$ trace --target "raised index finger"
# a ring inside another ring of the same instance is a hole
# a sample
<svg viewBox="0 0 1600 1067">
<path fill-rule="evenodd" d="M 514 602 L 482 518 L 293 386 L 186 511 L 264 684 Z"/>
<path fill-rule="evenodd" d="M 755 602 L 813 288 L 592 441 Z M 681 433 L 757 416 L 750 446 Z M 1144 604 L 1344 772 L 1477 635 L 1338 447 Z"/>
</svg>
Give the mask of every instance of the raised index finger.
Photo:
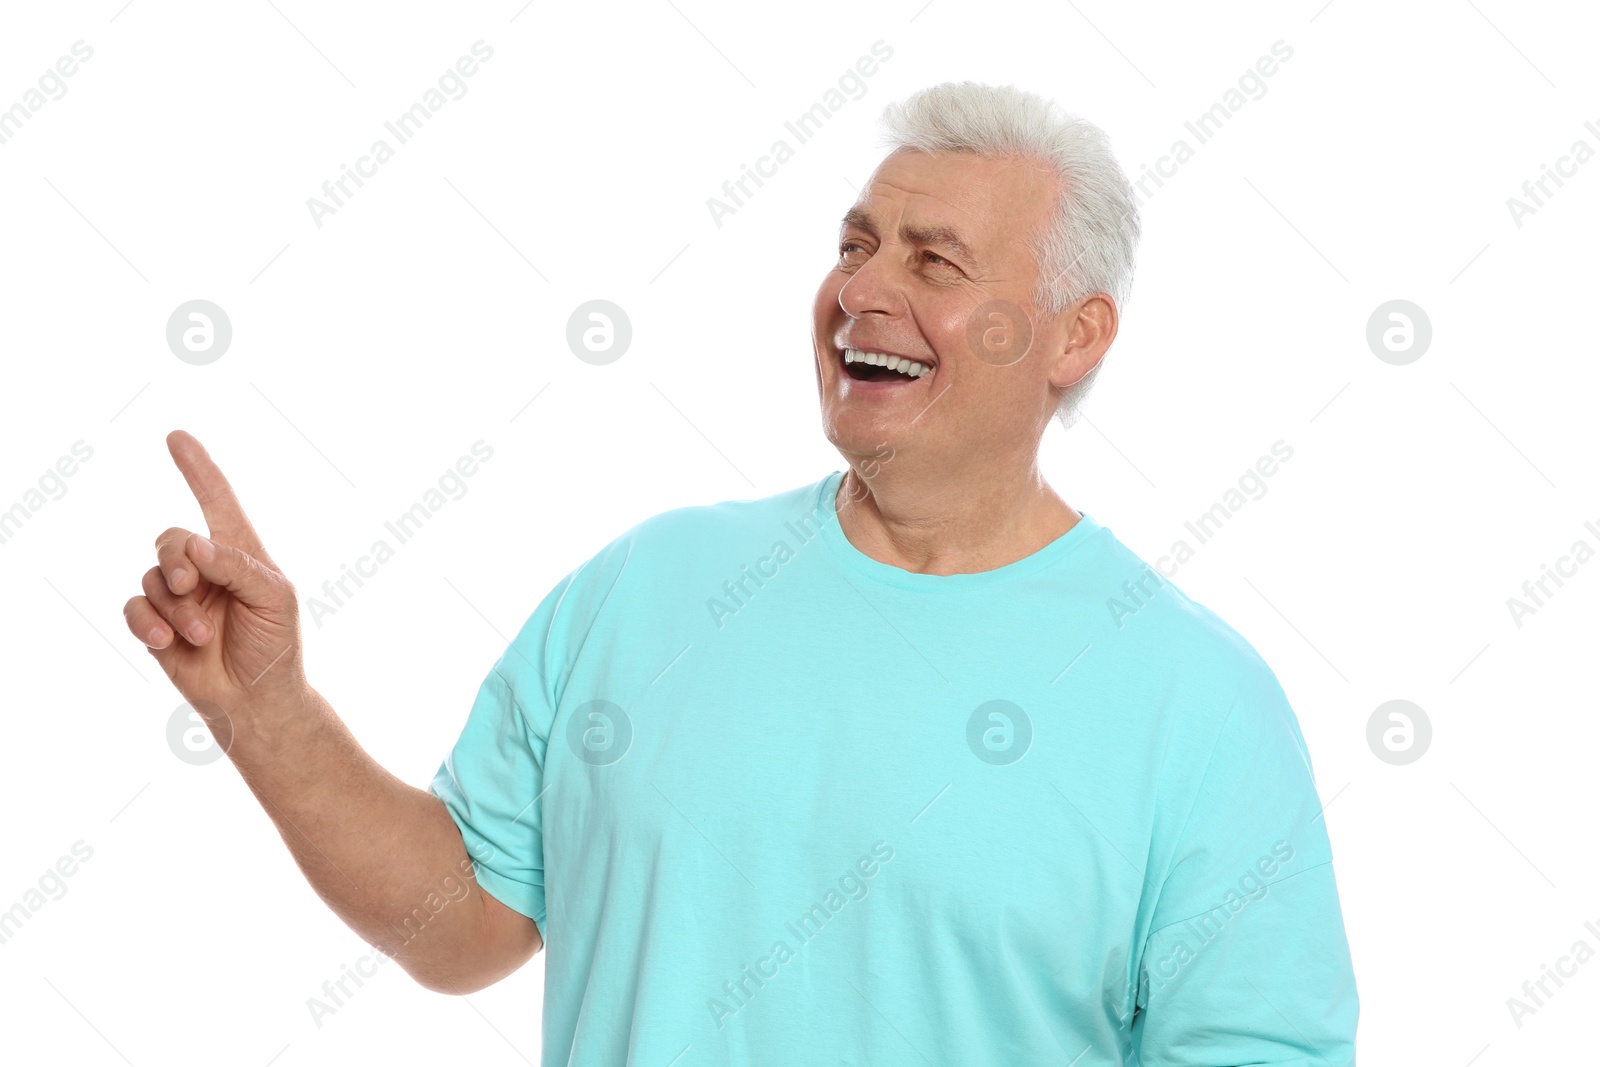
<svg viewBox="0 0 1600 1067">
<path fill-rule="evenodd" d="M 226 478 L 197 439 L 183 430 L 174 430 L 166 438 L 169 451 L 200 505 L 212 539 L 241 549 L 255 557 L 269 563 L 262 544 Z"/>
</svg>

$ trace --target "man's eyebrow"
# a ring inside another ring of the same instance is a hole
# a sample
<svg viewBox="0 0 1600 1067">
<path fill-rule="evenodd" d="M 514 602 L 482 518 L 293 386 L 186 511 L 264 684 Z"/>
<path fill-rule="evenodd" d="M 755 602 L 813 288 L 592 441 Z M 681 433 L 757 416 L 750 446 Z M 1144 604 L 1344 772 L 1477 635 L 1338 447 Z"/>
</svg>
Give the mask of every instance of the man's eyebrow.
<svg viewBox="0 0 1600 1067">
<path fill-rule="evenodd" d="M 976 263 L 978 258 L 964 239 L 954 229 L 944 226 L 903 226 L 900 231 L 901 237 L 910 243 L 943 245 L 971 263 Z M 841 219 L 841 230 L 853 226 L 877 237 L 877 231 L 868 215 L 858 209 L 850 209 Z"/>
<path fill-rule="evenodd" d="M 867 214 L 857 208 L 852 208 L 845 213 L 841 220 L 840 227 L 841 231 L 852 226 L 866 231 L 871 234 L 876 235 L 876 230 Z"/>
</svg>

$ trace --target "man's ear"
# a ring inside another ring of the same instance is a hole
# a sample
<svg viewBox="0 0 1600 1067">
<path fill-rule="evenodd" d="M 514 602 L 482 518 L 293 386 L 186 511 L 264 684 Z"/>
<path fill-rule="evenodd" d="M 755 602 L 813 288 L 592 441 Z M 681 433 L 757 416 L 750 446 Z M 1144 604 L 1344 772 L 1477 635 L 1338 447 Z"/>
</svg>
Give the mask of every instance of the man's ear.
<svg viewBox="0 0 1600 1067">
<path fill-rule="evenodd" d="M 1063 344 L 1050 373 L 1050 385 L 1064 389 L 1073 386 L 1094 369 L 1108 350 L 1117 332 L 1119 317 L 1114 302 L 1104 294 L 1091 294 L 1064 310 L 1061 315 L 1070 322 Z"/>
</svg>

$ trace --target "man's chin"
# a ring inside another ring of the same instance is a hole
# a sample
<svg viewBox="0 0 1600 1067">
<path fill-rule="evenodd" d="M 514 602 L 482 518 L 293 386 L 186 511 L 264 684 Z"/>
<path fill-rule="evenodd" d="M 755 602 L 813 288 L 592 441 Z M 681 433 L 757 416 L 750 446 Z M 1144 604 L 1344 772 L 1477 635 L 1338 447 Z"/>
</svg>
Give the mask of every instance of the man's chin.
<svg viewBox="0 0 1600 1067">
<path fill-rule="evenodd" d="M 897 454 L 902 454 L 913 436 L 903 428 L 879 427 L 841 427 L 835 423 L 828 427 L 827 438 L 844 458 L 854 463 L 864 463 L 874 461 L 881 465 Z"/>
</svg>

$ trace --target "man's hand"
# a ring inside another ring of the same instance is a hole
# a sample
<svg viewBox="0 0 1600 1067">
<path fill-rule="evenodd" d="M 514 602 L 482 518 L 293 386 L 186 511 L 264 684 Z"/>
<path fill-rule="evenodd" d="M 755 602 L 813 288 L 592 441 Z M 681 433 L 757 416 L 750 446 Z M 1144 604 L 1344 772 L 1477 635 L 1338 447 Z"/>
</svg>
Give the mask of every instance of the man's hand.
<svg viewBox="0 0 1600 1067">
<path fill-rule="evenodd" d="M 295 860 L 322 899 L 361 937 L 393 958 L 425 988 L 456 994 L 476 991 L 516 970 L 542 946 L 537 925 L 481 890 L 458 827 L 440 798 L 397 779 L 371 759 L 304 675 L 295 589 L 267 554 L 223 474 L 196 439 L 181 430 L 167 436 L 168 449 L 199 503 L 210 537 L 174 526 L 156 538 L 158 564 L 143 576 L 144 595 L 131 598 L 123 609 L 130 631 L 143 641 L 189 704 L 199 713 L 277 827 Z M 473 904 L 447 908 L 432 918 L 426 939 L 402 932 L 406 921 L 445 879 L 465 880 L 477 897 Z"/>
<path fill-rule="evenodd" d="M 156 537 L 158 564 L 143 575 L 143 594 L 129 599 L 123 609 L 129 630 L 143 641 L 180 693 L 216 733 L 218 708 L 232 719 L 240 710 L 270 706 L 306 688 L 295 590 L 269 557 L 228 482 L 197 439 L 178 429 L 165 438 L 170 452 L 198 502 L 210 537 L 174 526 Z"/>
</svg>

